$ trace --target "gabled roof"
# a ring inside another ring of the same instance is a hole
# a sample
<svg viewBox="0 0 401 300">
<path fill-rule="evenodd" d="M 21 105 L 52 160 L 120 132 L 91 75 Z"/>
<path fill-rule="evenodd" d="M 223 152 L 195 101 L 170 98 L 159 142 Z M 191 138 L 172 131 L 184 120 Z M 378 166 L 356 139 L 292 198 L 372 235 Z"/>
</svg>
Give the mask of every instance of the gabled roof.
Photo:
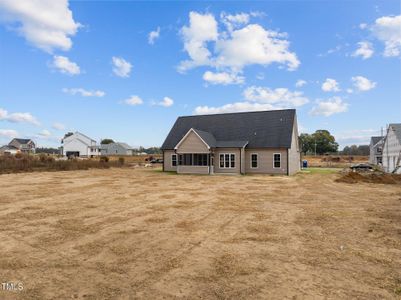
<svg viewBox="0 0 401 300">
<path fill-rule="evenodd" d="M 131 150 L 134 149 L 134 148 L 126 143 L 120 142 L 116 143 L 119 144 L 119 145 L 127 150 Z"/>
<path fill-rule="evenodd" d="M 134 148 L 125 143 L 119 142 L 114 142 L 116 143 L 105 144 L 101 144 L 100 147 L 102 149 L 106 149 L 112 147 L 114 145 L 118 145 L 125 149 L 126 150 L 133 150 Z"/>
<path fill-rule="evenodd" d="M 10 145 L 3 145 L 5 146 L 1 146 L 0 149 L 3 150 L 18 150 L 18 148 L 14 146 Z"/>
<path fill-rule="evenodd" d="M 30 139 L 23 139 L 19 138 L 15 138 L 11 141 L 15 141 L 14 140 L 21 144 L 26 144 L 30 142 L 30 141 L 34 142 Z"/>
<path fill-rule="evenodd" d="M 209 145 L 209 147 L 216 147 L 216 141 L 215 137 L 211 133 L 204 131 L 193 128 L 192 128 L 201 138 L 201 139 Z"/>
<path fill-rule="evenodd" d="M 173 149 L 192 127 L 205 141 L 208 140 L 211 144 L 214 138 L 217 146 L 218 142 L 225 147 L 230 143 L 237 145 L 248 142 L 248 147 L 253 148 L 290 148 L 293 128 L 296 114 L 295 109 L 289 109 L 285 110 L 263 111 L 255 112 L 233 113 L 206 115 L 186 116 L 178 118 L 163 144 L 161 148 L 164 150 Z"/>
<path fill-rule="evenodd" d="M 372 145 L 375 145 L 380 142 L 384 141 L 384 137 L 380 136 L 373 136 L 372 138 L 371 136 L 371 141 Z"/>
</svg>

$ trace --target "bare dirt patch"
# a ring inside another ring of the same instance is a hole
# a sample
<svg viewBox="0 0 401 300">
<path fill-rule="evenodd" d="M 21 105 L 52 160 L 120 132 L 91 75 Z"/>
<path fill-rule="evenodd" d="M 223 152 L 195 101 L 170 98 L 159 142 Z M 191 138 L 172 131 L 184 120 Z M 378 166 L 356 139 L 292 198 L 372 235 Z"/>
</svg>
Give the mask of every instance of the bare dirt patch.
<svg viewBox="0 0 401 300">
<path fill-rule="evenodd" d="M 113 299 L 117 298 L 128 299 L 226 299 L 317 298 L 348 299 L 352 298 L 399 299 L 401 291 L 401 187 L 397 184 L 379 184 L 358 180 L 353 184 L 336 181 L 342 174 L 301 174 L 293 177 L 269 176 L 187 176 L 166 174 L 155 170 L 133 169 L 108 169 L 99 170 L 0 175 L 0 282 L 23 282 L 23 292 L 0 291 L 0 299 Z"/>
</svg>

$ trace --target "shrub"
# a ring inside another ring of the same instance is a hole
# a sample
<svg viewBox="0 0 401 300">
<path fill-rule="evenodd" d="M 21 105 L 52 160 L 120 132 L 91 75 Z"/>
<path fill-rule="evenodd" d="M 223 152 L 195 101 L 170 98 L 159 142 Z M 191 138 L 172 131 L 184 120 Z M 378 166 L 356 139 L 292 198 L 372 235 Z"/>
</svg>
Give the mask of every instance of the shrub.
<svg viewBox="0 0 401 300">
<path fill-rule="evenodd" d="M 118 161 L 120 165 L 124 165 L 125 161 L 124 157 L 119 157 Z"/>
<path fill-rule="evenodd" d="M 109 162 L 109 157 L 107 156 L 101 156 L 100 158 L 100 162 Z"/>
</svg>

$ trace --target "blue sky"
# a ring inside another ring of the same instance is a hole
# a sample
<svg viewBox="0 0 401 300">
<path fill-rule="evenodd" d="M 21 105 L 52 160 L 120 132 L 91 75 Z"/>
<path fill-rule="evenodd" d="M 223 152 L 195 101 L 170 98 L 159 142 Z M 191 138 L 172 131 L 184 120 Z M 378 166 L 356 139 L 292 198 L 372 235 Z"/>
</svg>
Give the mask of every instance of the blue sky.
<svg viewBox="0 0 401 300">
<path fill-rule="evenodd" d="M 181 115 L 289 108 L 296 108 L 300 132 L 312 132 L 318 129 L 327 129 L 334 134 L 341 146 L 367 143 L 370 136 L 379 134 L 381 126 L 401 120 L 401 21 L 399 1 L 221 1 L 217 2 L 195 1 L 93 1 L 39 0 L 28 4 L 22 1 L 0 0 L 0 144 L 7 143 L 13 136 L 34 138 L 39 146 L 60 146 L 59 141 L 65 132 L 78 130 L 98 140 L 107 137 L 136 146 L 160 146 L 177 117 Z"/>
</svg>

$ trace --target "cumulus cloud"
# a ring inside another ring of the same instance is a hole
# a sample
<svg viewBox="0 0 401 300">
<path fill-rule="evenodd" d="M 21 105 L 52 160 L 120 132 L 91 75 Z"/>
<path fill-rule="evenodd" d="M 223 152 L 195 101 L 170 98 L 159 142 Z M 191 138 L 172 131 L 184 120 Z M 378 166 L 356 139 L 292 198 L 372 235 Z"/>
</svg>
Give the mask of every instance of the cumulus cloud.
<svg viewBox="0 0 401 300">
<path fill-rule="evenodd" d="M 0 129 L 0 137 L 14 138 L 19 136 L 18 132 L 16 130 L 6 129 Z"/>
<path fill-rule="evenodd" d="M 213 15 L 209 14 L 201 14 L 192 11 L 189 15 L 189 26 L 183 26 L 180 31 L 184 44 L 184 49 L 190 57 L 190 60 L 182 61 L 177 69 L 182 72 L 183 72 L 191 68 L 204 65 L 210 65 L 210 59 L 211 53 L 208 49 L 206 43 L 212 41 L 216 41 L 218 37 L 218 25 Z"/>
<path fill-rule="evenodd" d="M 0 121 L 2 121 L 2 120 L 11 122 L 16 123 L 29 123 L 35 125 L 40 125 L 40 124 L 36 118 L 30 113 L 26 112 L 22 113 L 22 112 L 9 113 L 8 111 L 1 108 L 0 109 Z"/>
<path fill-rule="evenodd" d="M 346 103 L 339 97 L 334 97 L 330 98 L 326 101 L 323 100 L 317 101 L 316 107 L 315 105 L 310 112 L 311 115 L 319 116 L 320 115 L 328 117 L 334 114 L 345 112 L 348 110 L 348 103 Z"/>
<path fill-rule="evenodd" d="M 38 133 L 38 136 L 45 138 L 49 137 L 51 136 L 51 132 L 48 130 L 45 129 L 43 130 L 42 131 Z"/>
<path fill-rule="evenodd" d="M 343 145 L 366 144 L 364 145 L 369 144 L 371 136 L 380 135 L 380 130 L 370 129 L 356 129 L 352 130 L 348 130 L 340 132 L 336 134 L 334 134 L 336 141 Z"/>
<path fill-rule="evenodd" d="M 250 86 L 243 92 L 244 98 L 248 101 L 262 103 L 266 103 L 278 106 L 279 108 L 288 107 L 298 107 L 303 105 L 309 102 L 308 98 L 304 96 L 302 92 L 296 91 L 292 92 L 286 88 L 281 88 L 271 89 L 267 87 L 262 87 Z"/>
<path fill-rule="evenodd" d="M 252 111 L 271 110 L 298 107 L 303 105 L 309 102 L 308 98 L 304 96 L 302 92 L 295 91 L 291 91 L 285 88 L 281 88 L 271 89 L 267 87 L 262 87 L 252 86 L 246 89 L 243 92 L 244 101 L 230 103 L 219 107 L 207 106 L 199 106 L 195 108 L 194 113 L 197 114 L 211 114 L 220 113 L 237 112 Z"/>
<path fill-rule="evenodd" d="M 376 88 L 375 87 L 377 83 L 372 81 L 365 77 L 361 76 L 354 76 L 356 77 L 352 77 L 351 79 L 355 88 L 360 91 L 368 91 L 374 88 Z"/>
<path fill-rule="evenodd" d="M 206 71 L 203 75 L 203 80 L 207 82 L 208 83 L 216 85 L 217 84 L 227 85 L 234 84 L 240 84 L 244 83 L 244 77 L 239 75 L 235 73 L 221 72 L 217 72 L 215 73 L 210 71 Z"/>
<path fill-rule="evenodd" d="M 54 56 L 52 66 L 60 72 L 65 74 L 72 75 L 77 75 L 81 73 L 80 67 L 74 62 L 70 61 L 68 57 L 62 56 Z"/>
<path fill-rule="evenodd" d="M 383 55 L 387 57 L 401 56 L 401 15 L 397 16 L 386 16 L 376 19 L 374 24 L 370 28 L 371 31 L 376 38 L 381 41 L 384 42 L 385 48 Z"/>
<path fill-rule="evenodd" d="M 127 78 L 125 77 L 129 77 L 132 67 L 131 63 L 120 57 L 112 57 L 113 70 L 114 74 L 120 77 Z"/>
<path fill-rule="evenodd" d="M 358 43 L 358 47 L 352 55 L 352 56 L 357 57 L 359 56 L 363 58 L 363 59 L 367 59 L 371 57 L 372 56 L 374 52 L 373 47 L 371 43 L 366 41 L 363 41 Z"/>
<path fill-rule="evenodd" d="M 86 90 L 82 88 L 64 88 L 61 90 L 65 93 L 71 94 L 72 95 L 76 95 L 78 94 L 84 97 L 103 97 L 105 94 L 105 92 L 100 90 Z"/>
<path fill-rule="evenodd" d="M 52 128 L 58 130 L 65 130 L 65 128 L 66 128 L 64 124 L 56 122 L 54 124 L 53 122 Z"/>
<path fill-rule="evenodd" d="M 303 80 L 297 80 L 296 84 L 294 85 L 297 87 L 301 87 L 307 84 L 307 81 Z"/>
<path fill-rule="evenodd" d="M 265 103 L 265 104 L 258 103 L 244 102 L 235 102 L 218 107 L 200 106 L 196 107 L 194 111 L 195 114 L 210 114 L 225 113 L 238 112 L 255 111 L 259 111 L 276 109 L 273 105 Z"/>
<path fill-rule="evenodd" d="M 66 51 L 72 47 L 71 37 L 75 35 L 78 29 L 81 25 L 73 19 L 72 11 L 69 9 L 68 0 L 44 0 L 26 1 L 2 0 L 0 3 L 0 20 L 8 24 L 22 36 L 31 44 L 38 48 L 51 53 L 54 49 L 58 49 Z"/>
<path fill-rule="evenodd" d="M 124 103 L 132 106 L 135 106 L 143 104 L 143 100 L 138 96 L 137 95 L 133 95 L 128 98 L 129 99 L 124 100 Z"/>
<path fill-rule="evenodd" d="M 160 106 L 167 107 L 169 107 L 173 105 L 174 103 L 173 99 L 172 99 L 168 97 L 164 97 L 163 100 L 157 103 L 156 104 Z"/>
<path fill-rule="evenodd" d="M 153 31 L 150 32 L 148 36 L 148 43 L 152 45 L 153 45 L 158 38 L 159 38 L 160 34 L 160 27 L 157 27 L 157 29 Z"/>
<path fill-rule="evenodd" d="M 223 12 L 220 14 L 220 18 L 222 22 L 226 27 L 228 31 L 232 31 L 232 30 L 241 26 L 242 25 L 248 24 L 250 20 L 250 15 L 246 13 L 239 13 L 234 15 L 230 14 L 225 14 L 227 13 Z"/>
<path fill-rule="evenodd" d="M 181 34 L 184 44 L 184 49 L 187 53 L 190 59 L 181 62 L 177 69 L 182 73 L 192 68 L 202 66 L 208 66 L 214 68 L 220 73 L 229 71 L 236 73 L 240 73 L 245 66 L 256 64 L 265 66 L 275 63 L 286 66 L 289 70 L 293 70 L 297 69 L 300 63 L 295 53 L 289 50 L 289 42 L 285 33 L 266 29 L 258 24 L 249 24 L 250 15 L 242 13 L 235 15 L 228 15 L 222 12 L 221 20 L 228 30 L 219 33 L 218 28 L 218 23 L 213 15 L 209 13 L 203 14 L 195 12 L 190 12 L 189 17 L 189 26 L 184 26 L 181 30 Z"/>
<path fill-rule="evenodd" d="M 340 91 L 339 85 L 337 81 L 335 79 L 327 78 L 324 83 L 323 83 L 321 87 L 323 91 L 328 92 L 336 92 Z"/>
</svg>

